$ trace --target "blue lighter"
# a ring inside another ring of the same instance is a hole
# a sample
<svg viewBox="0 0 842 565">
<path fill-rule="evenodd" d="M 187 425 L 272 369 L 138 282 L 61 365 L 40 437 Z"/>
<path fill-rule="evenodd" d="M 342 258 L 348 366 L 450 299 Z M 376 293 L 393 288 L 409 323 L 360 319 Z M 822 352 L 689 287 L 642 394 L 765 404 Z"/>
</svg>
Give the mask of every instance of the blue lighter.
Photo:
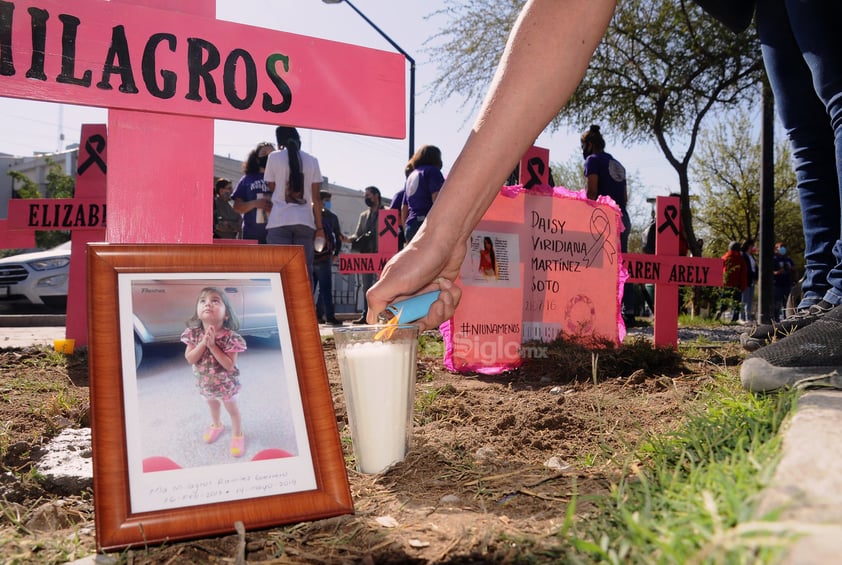
<svg viewBox="0 0 842 565">
<path fill-rule="evenodd" d="M 404 324 L 408 324 L 423 318 L 428 312 L 432 304 L 440 296 L 440 291 L 436 290 L 422 294 L 390 304 L 383 313 L 380 314 L 379 318 L 381 322 L 386 322 L 399 315 L 399 323 Z"/>
</svg>

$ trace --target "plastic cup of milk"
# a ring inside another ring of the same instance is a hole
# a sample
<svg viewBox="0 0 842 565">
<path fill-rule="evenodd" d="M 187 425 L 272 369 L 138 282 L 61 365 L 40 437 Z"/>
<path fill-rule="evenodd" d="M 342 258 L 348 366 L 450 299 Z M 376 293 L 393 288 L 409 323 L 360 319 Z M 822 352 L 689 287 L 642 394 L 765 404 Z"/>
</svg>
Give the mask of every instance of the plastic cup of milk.
<svg viewBox="0 0 842 565">
<path fill-rule="evenodd" d="M 381 473 L 396 463 L 403 461 L 411 445 L 415 392 L 418 325 L 395 325 L 393 333 L 374 337 L 384 329 L 383 325 L 363 326 L 335 328 L 333 332 L 357 470 L 363 473 Z"/>
</svg>

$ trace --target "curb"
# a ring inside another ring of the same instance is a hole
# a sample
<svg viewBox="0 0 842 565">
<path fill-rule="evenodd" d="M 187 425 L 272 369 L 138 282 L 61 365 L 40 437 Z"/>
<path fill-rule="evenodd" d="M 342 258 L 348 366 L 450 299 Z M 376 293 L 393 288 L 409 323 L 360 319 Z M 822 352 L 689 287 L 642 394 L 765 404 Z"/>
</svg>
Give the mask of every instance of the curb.
<svg viewBox="0 0 842 565">
<path fill-rule="evenodd" d="M 53 326 L 58 327 L 66 325 L 66 314 L 24 314 L 22 315 L 0 315 L 0 327 L 48 327 Z"/>
</svg>

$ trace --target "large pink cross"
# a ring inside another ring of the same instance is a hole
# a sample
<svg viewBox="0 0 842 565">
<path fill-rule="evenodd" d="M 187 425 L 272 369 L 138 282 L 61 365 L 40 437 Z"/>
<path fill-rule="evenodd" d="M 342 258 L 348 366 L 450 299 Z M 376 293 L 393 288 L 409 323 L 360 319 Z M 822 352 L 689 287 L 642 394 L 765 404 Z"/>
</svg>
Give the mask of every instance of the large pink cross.
<svg viewBox="0 0 842 565">
<path fill-rule="evenodd" d="M 405 63 L 402 55 L 217 20 L 214 0 L 73 0 L 0 0 L 0 96 L 102 107 L 108 108 L 107 241 L 117 243 L 211 243 L 212 233 L 213 119 L 295 126 L 397 138 L 405 137 Z M 68 300 L 81 300 L 78 290 L 72 288 Z"/>
</svg>

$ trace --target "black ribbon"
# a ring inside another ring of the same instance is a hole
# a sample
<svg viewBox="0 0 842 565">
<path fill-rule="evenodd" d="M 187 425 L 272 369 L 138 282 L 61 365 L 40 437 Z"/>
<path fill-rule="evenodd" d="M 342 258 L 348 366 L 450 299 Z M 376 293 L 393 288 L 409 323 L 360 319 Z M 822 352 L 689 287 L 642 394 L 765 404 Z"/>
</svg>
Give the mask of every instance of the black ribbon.
<svg viewBox="0 0 842 565">
<path fill-rule="evenodd" d="M 678 209 L 673 205 L 667 205 L 664 210 L 664 222 L 658 226 L 658 233 L 661 233 L 669 227 L 675 235 L 679 235 L 679 230 L 674 221 L 678 216 Z"/>
<path fill-rule="evenodd" d="M 77 167 L 77 175 L 82 175 L 91 165 L 95 164 L 99 167 L 103 174 L 106 174 L 107 167 L 105 162 L 100 155 L 105 148 L 106 142 L 105 138 L 99 134 L 94 134 L 87 139 L 85 143 L 85 148 L 88 153 L 88 157 L 85 162 Z"/>
<path fill-rule="evenodd" d="M 392 234 L 396 238 L 398 237 L 398 233 L 396 227 L 397 219 L 395 215 L 390 214 L 385 216 L 384 221 L 384 230 L 377 235 L 381 236 L 385 235 L 387 232 Z"/>
<path fill-rule="evenodd" d="M 545 162 L 539 157 L 533 157 L 527 161 L 527 171 L 530 178 L 524 185 L 524 189 L 530 189 L 535 186 L 543 184 L 542 177 L 545 171 Z"/>
</svg>

